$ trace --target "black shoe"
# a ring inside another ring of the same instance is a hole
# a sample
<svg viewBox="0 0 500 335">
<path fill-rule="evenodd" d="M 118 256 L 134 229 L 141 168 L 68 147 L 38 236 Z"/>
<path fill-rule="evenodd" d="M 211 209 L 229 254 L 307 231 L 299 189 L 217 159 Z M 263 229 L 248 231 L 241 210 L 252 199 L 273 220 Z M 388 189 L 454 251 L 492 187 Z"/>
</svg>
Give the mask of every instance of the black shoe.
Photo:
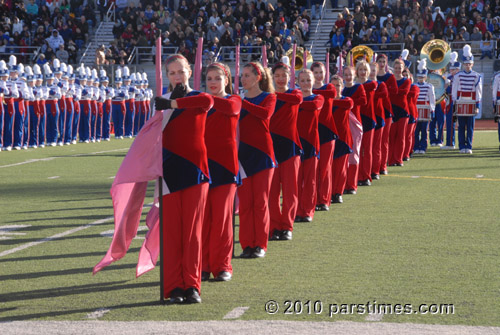
<svg viewBox="0 0 500 335">
<path fill-rule="evenodd" d="M 208 281 L 210 278 L 210 272 L 208 272 L 202 271 L 201 277 L 201 281 Z"/>
<path fill-rule="evenodd" d="M 264 257 L 266 253 L 265 250 L 258 246 L 254 248 L 253 254 L 252 254 L 254 258 L 262 258 Z"/>
<path fill-rule="evenodd" d="M 292 240 L 292 231 L 287 230 L 283 230 L 281 233 L 280 241 L 281 240 Z"/>
<path fill-rule="evenodd" d="M 272 233 L 269 239 L 269 240 L 273 241 L 280 240 L 281 234 L 282 232 L 279 230 L 275 229 Z"/>
<path fill-rule="evenodd" d="M 388 171 L 386 170 L 382 170 L 381 172 L 380 170 L 380 175 L 388 175 Z"/>
<path fill-rule="evenodd" d="M 201 303 L 202 301 L 198 291 L 196 288 L 190 287 L 192 288 L 188 288 L 185 292 L 185 299 L 186 303 L 191 304 L 197 303 Z"/>
<path fill-rule="evenodd" d="M 170 302 L 173 304 L 180 304 L 184 302 L 185 298 L 185 293 L 183 289 L 179 288 L 176 288 L 172 290 L 170 294 Z"/>
<path fill-rule="evenodd" d="M 217 276 L 215 279 L 215 281 L 227 281 L 231 280 L 232 276 L 232 274 L 230 272 L 226 271 L 221 271 Z"/>
<path fill-rule="evenodd" d="M 394 164 L 390 164 L 390 166 L 396 166 L 401 167 L 405 165 L 402 163 L 392 163 Z"/>
<path fill-rule="evenodd" d="M 357 193 L 356 190 L 352 189 L 347 189 L 349 190 L 344 190 L 343 194 L 350 194 L 355 195 Z"/>
<path fill-rule="evenodd" d="M 325 204 L 318 204 L 320 205 L 316 205 L 316 211 L 329 211 L 329 207 Z"/>
<path fill-rule="evenodd" d="M 363 180 L 358 182 L 358 186 L 371 186 L 371 183 L 369 179 L 365 179 L 367 180 Z"/>
<path fill-rule="evenodd" d="M 296 216 L 294 222 L 304 222 L 302 217 L 300 216 Z"/>
<path fill-rule="evenodd" d="M 308 216 L 302 218 L 302 222 L 307 222 L 309 223 L 313 221 L 312 217 Z"/>
<path fill-rule="evenodd" d="M 373 180 L 379 180 L 380 179 L 380 175 L 378 174 L 371 174 L 372 181 Z"/>
<path fill-rule="evenodd" d="M 410 159 L 410 157 L 405 157 L 404 156 L 403 161 L 409 161 Z"/>
<path fill-rule="evenodd" d="M 332 203 L 343 203 L 343 200 L 342 195 L 338 194 L 334 194 L 332 198 Z"/>
<path fill-rule="evenodd" d="M 251 258 L 253 253 L 253 248 L 250 247 L 246 247 L 240 255 L 240 258 Z"/>
</svg>

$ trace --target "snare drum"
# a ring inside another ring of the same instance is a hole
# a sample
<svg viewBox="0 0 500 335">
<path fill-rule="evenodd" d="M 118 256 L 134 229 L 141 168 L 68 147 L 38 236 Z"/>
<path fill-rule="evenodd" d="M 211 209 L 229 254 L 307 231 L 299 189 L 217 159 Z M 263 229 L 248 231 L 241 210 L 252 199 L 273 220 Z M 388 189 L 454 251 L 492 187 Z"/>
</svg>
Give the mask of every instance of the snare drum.
<svg viewBox="0 0 500 335">
<path fill-rule="evenodd" d="M 498 102 L 495 105 L 495 110 L 494 112 L 495 116 L 500 116 L 500 101 L 496 101 Z"/>
<path fill-rule="evenodd" d="M 417 104 L 416 107 L 417 107 L 418 115 L 418 122 L 424 122 L 431 121 L 432 117 L 432 113 L 431 109 L 429 105 L 423 105 Z"/>
<path fill-rule="evenodd" d="M 478 114 L 478 110 L 476 106 L 476 102 L 472 100 L 462 100 L 460 99 L 456 101 L 454 115 L 459 116 L 464 116 L 468 117 L 477 115 Z"/>
</svg>

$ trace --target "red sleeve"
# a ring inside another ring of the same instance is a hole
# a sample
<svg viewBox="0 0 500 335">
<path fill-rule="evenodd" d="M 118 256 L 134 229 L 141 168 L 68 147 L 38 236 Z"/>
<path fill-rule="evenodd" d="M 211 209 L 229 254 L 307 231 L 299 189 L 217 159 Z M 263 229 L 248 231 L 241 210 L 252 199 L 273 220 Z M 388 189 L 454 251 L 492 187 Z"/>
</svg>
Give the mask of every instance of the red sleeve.
<svg viewBox="0 0 500 335">
<path fill-rule="evenodd" d="M 214 101 L 211 95 L 201 92 L 197 95 L 189 96 L 177 99 L 175 99 L 178 105 L 178 109 L 195 109 L 201 112 L 208 112 L 209 109 L 213 107 Z"/>
<path fill-rule="evenodd" d="M 410 80 L 405 80 L 402 85 L 398 87 L 397 95 L 399 96 L 403 96 L 408 95 L 409 92 L 411 87 L 411 83 Z"/>
<path fill-rule="evenodd" d="M 322 108 L 324 103 L 324 99 L 323 96 L 319 95 L 317 95 L 313 100 L 309 101 L 303 101 L 299 107 L 305 111 L 314 111 L 318 110 Z"/>
<path fill-rule="evenodd" d="M 226 99 L 226 98 L 213 97 L 214 101 L 214 108 L 218 111 L 219 111 L 228 116 L 234 116 L 239 114 L 241 109 L 242 104 L 242 100 L 240 96 L 238 95 L 231 95 L 230 97 Z"/>
<path fill-rule="evenodd" d="M 368 93 L 375 90 L 376 89 L 378 85 L 376 81 L 372 81 L 362 84 L 362 85 L 366 93 Z"/>
<path fill-rule="evenodd" d="M 389 76 L 389 77 L 386 82 L 385 81 L 389 94 L 390 94 L 394 92 L 397 92 L 398 88 L 397 82 L 394 75 Z"/>
<path fill-rule="evenodd" d="M 367 98 L 363 85 L 359 85 L 358 89 L 356 91 L 351 97 L 353 100 L 355 105 L 361 106 L 365 106 L 367 103 Z"/>
<path fill-rule="evenodd" d="M 418 97 L 420 90 L 416 85 L 412 85 L 410 89 L 409 94 L 408 94 L 411 99 L 416 99 L 414 98 Z"/>
<path fill-rule="evenodd" d="M 296 89 L 289 93 L 285 93 L 275 92 L 278 100 L 284 101 L 292 104 L 295 105 L 302 103 L 303 99 L 302 93 L 300 90 Z"/>
<path fill-rule="evenodd" d="M 375 93 L 375 98 L 377 99 L 384 98 L 388 98 L 389 94 L 387 88 L 387 86 L 382 81 L 378 87 Z"/>
<path fill-rule="evenodd" d="M 326 88 L 327 89 L 313 89 L 313 93 L 322 95 L 325 98 L 335 98 L 337 95 L 337 93 L 334 85 L 330 83 L 329 83 Z"/>
<path fill-rule="evenodd" d="M 339 107 L 345 109 L 352 109 L 354 105 L 354 103 L 352 99 L 348 97 L 347 97 L 343 99 L 334 99 L 332 105 L 335 107 Z"/>
<path fill-rule="evenodd" d="M 276 99 L 277 99 L 275 94 L 269 94 L 264 99 L 260 105 L 256 105 L 251 103 L 247 100 L 244 99 L 242 102 L 242 108 L 246 109 L 248 112 L 261 119 L 270 119 L 270 118 L 274 112 L 275 107 L 276 103 Z"/>
</svg>

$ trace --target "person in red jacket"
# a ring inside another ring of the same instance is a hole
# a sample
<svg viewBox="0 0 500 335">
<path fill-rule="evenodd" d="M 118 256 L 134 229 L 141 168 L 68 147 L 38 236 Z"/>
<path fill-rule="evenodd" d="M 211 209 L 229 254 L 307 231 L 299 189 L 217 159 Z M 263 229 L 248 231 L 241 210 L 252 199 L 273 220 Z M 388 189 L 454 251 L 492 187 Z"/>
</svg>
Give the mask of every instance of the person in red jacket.
<svg viewBox="0 0 500 335">
<path fill-rule="evenodd" d="M 367 103 L 367 97 L 363 85 L 354 82 L 355 74 L 356 72 L 354 67 L 345 67 L 343 71 L 345 86 L 341 95 L 351 97 L 354 103 L 354 105 L 349 115 L 349 122 L 353 141 L 352 150 L 354 152 L 350 153 L 346 184 L 344 194 L 356 194 L 358 178 L 359 156 L 362 139 L 362 135 L 363 129 L 362 130 L 361 110 Z"/>
<path fill-rule="evenodd" d="M 265 256 L 269 235 L 270 220 L 269 209 L 269 193 L 274 169 L 277 165 L 274 152 L 272 139 L 269 129 L 270 119 L 275 109 L 276 101 L 270 71 L 257 62 L 250 62 L 242 68 L 241 82 L 243 87 L 246 91 L 241 110 L 239 122 L 240 139 L 239 148 L 240 173 L 243 179 L 242 186 L 238 189 L 240 226 L 239 233 L 240 244 L 243 250 L 240 258 L 261 258 Z"/>
<path fill-rule="evenodd" d="M 405 68 L 405 62 L 401 59 L 396 59 L 393 66 L 395 78 L 397 82 L 397 90 L 389 90 L 391 97 L 393 116 L 393 123 L 391 127 L 389 138 L 389 151 L 388 164 L 391 166 L 403 166 L 403 157 L 405 145 L 406 133 L 406 126 L 408 122 L 409 112 L 407 100 L 407 96 L 410 90 L 411 85 L 411 81 L 403 76 L 403 71 Z"/>
<path fill-rule="evenodd" d="M 333 154 L 335 146 L 335 140 L 338 136 L 333 117 L 332 110 L 332 102 L 336 95 L 335 87 L 331 83 L 324 84 L 326 72 L 324 64 L 320 62 L 314 62 L 311 67 L 314 77 L 313 93 L 323 96 L 324 100 L 323 107 L 319 115 L 318 125 L 318 129 L 320 141 L 320 155 L 318 164 L 317 179 L 317 193 L 316 210 L 321 211 L 325 211 L 329 210 L 329 206 L 332 194 L 331 188 L 332 182 L 332 172 Z"/>
<path fill-rule="evenodd" d="M 303 99 L 301 90 L 295 89 L 289 89 L 288 85 L 291 75 L 289 65 L 279 61 L 272 70 L 277 100 L 275 110 L 270 122 L 270 130 L 273 141 L 273 145 L 278 167 L 275 169 L 271 185 L 269 199 L 270 223 L 270 240 L 291 240 L 294 220 L 296 215 L 298 204 L 298 187 L 297 183 L 300 164 L 300 156 L 302 152 L 302 148 L 297 127 L 297 122 L 299 106 Z M 282 204 L 280 207 L 280 193 L 282 197 Z"/>
<path fill-rule="evenodd" d="M 301 165 L 299 171 L 298 183 L 299 195 L 299 205 L 295 222 L 312 222 L 316 206 L 316 176 L 320 145 L 318 129 L 318 123 L 319 115 L 324 103 L 324 98 L 320 95 L 314 94 L 313 89 L 314 77 L 311 70 L 305 69 L 298 74 L 298 82 L 303 95 L 303 101 L 299 107 L 298 122 L 297 126 L 303 149 L 303 154 L 301 160 Z"/>
<path fill-rule="evenodd" d="M 188 84 L 192 71 L 186 58 L 181 55 L 173 55 L 166 60 L 167 79 L 175 88 L 164 96 L 155 98 L 156 110 L 164 110 L 164 119 L 169 121 L 164 127 L 162 135 L 164 193 L 162 197 L 163 213 L 163 228 L 164 298 L 170 298 L 170 303 L 200 303 L 202 251 L 202 231 L 204 210 L 210 181 L 205 136 L 205 128 L 207 113 L 213 105 L 213 99 L 209 94 L 191 90 Z"/>
<path fill-rule="evenodd" d="M 202 281 L 208 280 L 211 272 L 216 281 L 229 281 L 232 276 L 232 268 L 231 263 L 233 244 L 233 234 L 232 223 L 234 202 L 237 184 L 239 182 L 238 165 L 237 126 L 241 107 L 241 97 L 237 95 L 232 95 L 232 86 L 230 69 L 222 63 L 212 63 L 207 67 L 206 78 L 206 85 L 208 92 L 212 95 L 214 102 L 213 108 L 208 112 L 205 133 L 205 138 L 211 182 L 206 203 L 202 234 Z"/>
<path fill-rule="evenodd" d="M 337 75 L 332 77 L 331 83 L 335 86 L 337 94 L 336 98 L 332 102 L 332 110 L 337 131 L 338 131 L 338 138 L 335 146 L 332 167 L 332 203 L 343 203 L 342 195 L 344 191 L 347 178 L 348 159 L 349 155 L 352 151 L 352 147 L 353 143 L 349 123 L 350 110 L 353 108 L 354 104 L 351 98 L 342 96 L 341 93 L 344 87 L 342 78 Z"/>
<path fill-rule="evenodd" d="M 393 109 L 392 111 L 393 94 L 390 92 L 397 92 L 398 87 L 397 82 L 395 76 L 391 73 L 387 72 L 388 62 L 387 56 L 384 54 L 378 54 L 377 59 L 378 68 L 377 75 L 377 80 L 380 82 L 384 82 L 388 90 L 390 99 L 389 104 L 384 104 L 385 118 L 385 125 L 383 129 L 382 137 L 381 152 L 381 162 L 379 174 L 386 175 L 387 173 L 387 165 L 389 154 L 389 135 L 393 120 L 392 121 Z"/>
<path fill-rule="evenodd" d="M 411 81 L 411 85 L 410 90 L 407 97 L 407 101 L 409 110 L 409 115 L 407 128 L 406 132 L 405 145 L 403 156 L 403 161 L 409 161 L 411 155 L 413 151 L 415 135 L 416 124 L 418 116 L 418 112 L 416 106 L 416 102 L 419 95 L 420 90 L 418 86 L 413 83 L 413 76 L 407 68 L 403 72 L 403 76 Z"/>
<path fill-rule="evenodd" d="M 389 107 L 390 111 L 390 105 L 389 94 L 385 83 L 377 80 L 377 73 L 378 67 L 377 63 L 373 62 L 370 65 L 370 74 L 369 76 L 370 80 L 377 81 L 378 85 L 374 95 L 374 112 L 376 120 L 376 124 L 373 135 L 372 156 L 372 160 L 371 179 L 376 180 L 380 179 L 380 172 L 382 157 L 382 136 L 384 131 L 385 121 L 385 112 L 384 105 Z"/>
<path fill-rule="evenodd" d="M 371 186 L 372 151 L 374 132 L 377 123 L 376 120 L 374 108 L 374 95 L 378 85 L 377 82 L 369 79 L 370 71 L 370 66 L 366 61 L 362 60 L 356 64 L 356 74 L 357 82 L 363 85 L 367 99 L 367 104 L 361 108 L 361 117 L 363 132 L 360 153 L 360 158 L 358 180 L 358 186 Z"/>
</svg>

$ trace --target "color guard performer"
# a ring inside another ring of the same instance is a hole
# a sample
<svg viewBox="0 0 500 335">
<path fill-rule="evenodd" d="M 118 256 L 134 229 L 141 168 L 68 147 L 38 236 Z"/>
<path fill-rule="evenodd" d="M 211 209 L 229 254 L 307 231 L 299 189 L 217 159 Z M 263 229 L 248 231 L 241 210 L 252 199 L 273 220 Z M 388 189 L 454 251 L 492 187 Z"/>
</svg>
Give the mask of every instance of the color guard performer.
<svg viewBox="0 0 500 335">
<path fill-rule="evenodd" d="M 210 180 L 206 147 L 205 142 L 205 127 L 208 111 L 213 107 L 213 98 L 208 94 L 193 90 L 188 86 L 190 77 L 192 72 L 189 63 L 183 55 L 172 55 L 166 61 L 167 76 L 170 83 L 175 86 L 174 90 L 161 97 L 155 97 L 156 110 L 164 110 L 165 114 L 170 114 L 169 122 L 164 126 L 162 139 L 163 147 L 163 171 L 164 191 L 167 190 L 171 193 L 162 196 L 163 210 L 163 228 L 164 298 L 170 298 L 171 303 L 201 303 L 200 290 L 201 286 L 202 258 L 202 233 L 203 219 Z"/>
<path fill-rule="evenodd" d="M 207 67 L 206 76 L 206 86 L 214 101 L 213 107 L 209 110 L 206 122 L 205 137 L 211 181 L 206 202 L 202 234 L 202 280 L 208 280 L 211 272 L 216 281 L 229 281 L 232 276 L 232 268 L 231 264 L 233 245 L 233 209 L 237 185 L 240 181 L 238 170 L 237 126 L 241 107 L 241 96 L 232 94 L 231 74 L 228 67 L 221 63 L 212 63 Z"/>
<path fill-rule="evenodd" d="M 128 89 L 122 85 L 123 80 L 122 77 L 121 69 L 117 69 L 115 72 L 115 77 L 114 84 L 115 82 L 114 94 L 112 100 L 112 118 L 114 127 L 115 139 L 123 139 L 125 123 L 126 111 L 126 101 L 128 98 Z"/>
<path fill-rule="evenodd" d="M 102 116 L 102 131 L 101 136 L 104 141 L 110 141 L 110 124 L 112 105 L 112 99 L 114 95 L 114 89 L 108 86 L 109 84 L 109 78 L 107 75 L 105 70 L 100 70 L 100 81 L 101 85 L 100 90 L 100 99 L 102 103 L 102 107 L 103 111 Z"/>
<path fill-rule="evenodd" d="M 57 146 L 58 132 L 58 126 L 59 114 L 60 114 L 58 102 L 61 96 L 61 89 L 55 84 L 54 79 L 54 75 L 51 70 L 49 65 L 47 63 L 43 66 L 46 83 L 45 87 L 46 105 L 46 140 L 48 145 L 53 146 Z"/>
<path fill-rule="evenodd" d="M 457 61 L 458 57 L 458 53 L 453 51 L 450 55 L 449 71 L 450 75 L 447 77 L 446 92 L 448 100 L 447 111 L 445 116 L 446 118 L 446 145 L 440 148 L 446 150 L 451 150 L 455 149 L 455 126 L 456 120 L 454 114 L 454 102 L 452 99 L 452 93 L 453 81 L 454 75 L 460 71 L 461 67 L 461 63 Z"/>
<path fill-rule="evenodd" d="M 277 165 L 274 152 L 272 139 L 269 130 L 270 119 L 275 110 L 276 98 L 269 69 L 265 69 L 260 63 L 252 62 L 245 65 L 242 70 L 241 83 L 246 91 L 242 106 L 239 123 L 240 137 L 239 150 L 240 172 L 243 178 L 242 185 L 238 190 L 240 227 L 239 234 L 240 243 L 243 250 L 240 258 L 261 258 L 265 256 L 269 235 L 270 220 L 269 209 L 269 193 L 274 169 Z"/>
<path fill-rule="evenodd" d="M 275 65 L 272 70 L 277 100 L 275 110 L 270 121 L 270 128 L 275 156 L 278 164 L 274 171 L 269 197 L 270 225 L 270 240 L 292 240 L 293 223 L 296 215 L 298 204 L 298 189 L 297 182 L 302 148 L 297 127 L 297 122 L 299 106 L 302 101 L 302 92 L 297 89 L 289 89 L 289 84 L 291 75 L 287 57 Z M 282 204 L 280 207 L 280 195 L 282 195 Z"/>
<path fill-rule="evenodd" d="M 433 85 L 426 82 L 428 72 L 425 59 L 418 62 L 417 73 L 417 85 L 419 89 L 419 94 L 417 100 L 417 110 L 420 110 L 419 114 L 422 113 L 417 121 L 417 125 L 415 133 L 414 148 L 414 154 L 425 154 L 427 147 L 427 129 L 429 122 L 429 118 L 432 119 L 432 114 L 435 109 L 435 91 Z"/>
<path fill-rule="evenodd" d="M 469 45 L 465 45 L 463 49 L 463 65 L 464 69 L 455 75 L 452 90 L 452 99 L 456 104 L 455 109 L 458 119 L 458 137 L 460 153 L 467 154 L 472 154 L 472 146 L 475 118 L 477 114 L 480 102 L 482 98 L 482 80 L 480 74 L 472 70 L 474 63 L 474 58 Z"/>
<path fill-rule="evenodd" d="M 332 191 L 332 172 L 333 154 L 335 146 L 335 141 L 338 136 L 332 112 L 332 100 L 336 97 L 337 93 L 334 86 L 329 83 L 325 83 L 326 70 L 324 64 L 320 62 L 314 62 L 311 67 L 314 77 L 313 93 L 321 95 L 324 99 L 324 103 L 318 119 L 318 129 L 320 141 L 320 154 L 317 173 L 317 191 L 316 210 L 323 211 L 329 210 L 329 206 L 331 201 Z"/>
</svg>

